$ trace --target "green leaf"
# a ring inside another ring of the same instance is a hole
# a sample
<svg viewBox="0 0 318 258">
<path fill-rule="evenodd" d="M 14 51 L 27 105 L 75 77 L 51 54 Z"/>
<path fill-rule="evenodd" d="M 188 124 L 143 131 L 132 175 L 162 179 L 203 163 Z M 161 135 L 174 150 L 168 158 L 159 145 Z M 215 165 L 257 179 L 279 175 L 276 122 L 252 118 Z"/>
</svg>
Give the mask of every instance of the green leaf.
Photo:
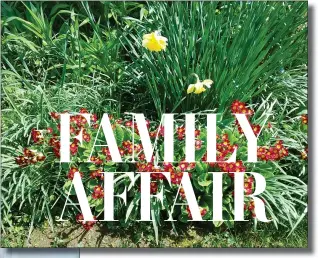
<svg viewBox="0 0 318 258">
<path fill-rule="evenodd" d="M 206 173 L 207 171 L 207 164 L 201 163 L 197 162 L 199 163 L 196 163 L 196 165 L 195 169 L 199 174 Z"/>
<path fill-rule="evenodd" d="M 187 223 L 189 219 L 187 214 L 180 214 L 178 218 L 179 220 L 180 221 L 184 223 Z"/>
<path fill-rule="evenodd" d="M 75 195 L 76 193 L 74 188 L 72 184 L 72 180 L 67 180 L 69 181 L 66 181 L 63 187 L 64 192 L 67 194 L 70 192 L 70 195 Z"/>
<path fill-rule="evenodd" d="M 204 187 L 209 186 L 212 182 L 213 181 L 209 179 L 209 174 L 207 173 L 203 173 L 205 174 L 201 174 L 198 178 L 198 184 Z"/>
<path fill-rule="evenodd" d="M 104 199 L 98 199 L 95 204 L 95 209 L 98 213 L 103 211 L 104 209 Z"/>
<path fill-rule="evenodd" d="M 87 187 L 91 190 L 93 190 L 95 186 L 97 186 L 99 182 L 98 181 L 97 179 L 90 179 L 87 185 Z"/>
<path fill-rule="evenodd" d="M 88 165 L 90 164 L 88 163 L 81 163 L 79 166 L 79 171 L 81 172 L 85 172 L 89 171 Z"/>
<path fill-rule="evenodd" d="M 214 226 L 216 227 L 220 227 L 223 223 L 225 221 L 213 221 Z"/>
<path fill-rule="evenodd" d="M 116 125 L 115 129 L 114 130 L 115 138 L 118 146 L 120 146 L 122 143 L 124 139 L 124 132 L 121 126 L 120 125 Z"/>
</svg>

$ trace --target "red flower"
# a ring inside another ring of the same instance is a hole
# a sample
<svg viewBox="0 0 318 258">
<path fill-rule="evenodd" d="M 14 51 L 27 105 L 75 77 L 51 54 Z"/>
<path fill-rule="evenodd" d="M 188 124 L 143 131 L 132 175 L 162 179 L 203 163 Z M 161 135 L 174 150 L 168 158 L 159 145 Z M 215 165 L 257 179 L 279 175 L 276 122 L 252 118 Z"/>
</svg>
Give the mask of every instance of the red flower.
<svg viewBox="0 0 318 258">
<path fill-rule="evenodd" d="M 95 165 L 99 165 L 103 164 L 103 160 L 100 158 L 99 157 L 91 156 L 90 161 L 94 163 Z"/>
<path fill-rule="evenodd" d="M 171 176 L 170 174 L 171 179 L 171 183 L 177 185 L 179 185 L 181 181 L 182 177 L 182 173 L 179 173 L 171 172 Z"/>
<path fill-rule="evenodd" d="M 86 132 L 88 131 L 84 130 L 83 133 L 83 137 L 84 141 L 89 142 L 91 139 L 90 134 Z"/>
<path fill-rule="evenodd" d="M 83 114 L 84 113 L 89 113 L 87 109 L 85 108 L 80 108 L 80 111 L 79 112 Z"/>
<path fill-rule="evenodd" d="M 29 161 L 28 157 L 20 156 L 19 156 L 15 158 L 15 162 L 21 167 L 25 167 L 25 166 L 29 165 Z"/>
<path fill-rule="evenodd" d="M 98 185 L 99 186 L 95 186 L 93 191 L 92 198 L 95 199 L 99 199 L 104 197 L 104 190 L 102 186 Z"/>
<path fill-rule="evenodd" d="M 196 140 L 195 141 L 195 146 L 196 150 L 200 150 L 202 146 L 202 140 L 198 139 Z"/>
<path fill-rule="evenodd" d="M 118 124 L 122 124 L 123 123 L 123 119 L 121 118 L 120 118 L 116 120 L 117 125 Z"/>
<path fill-rule="evenodd" d="M 261 128 L 260 125 L 252 125 L 253 133 L 254 131 L 255 136 L 258 136 L 260 132 Z"/>
<path fill-rule="evenodd" d="M 169 172 L 169 169 L 173 168 L 173 167 L 172 163 L 166 162 L 163 163 L 164 169 L 166 172 Z"/>
<path fill-rule="evenodd" d="M 283 146 L 283 141 L 277 141 L 274 147 L 269 147 L 271 148 L 265 147 L 259 147 L 257 151 L 257 155 L 259 159 L 267 161 L 277 161 L 289 155 L 288 154 L 288 149 Z"/>
<path fill-rule="evenodd" d="M 158 130 L 158 135 L 162 137 L 164 136 L 164 126 L 160 126 Z"/>
<path fill-rule="evenodd" d="M 149 132 L 150 139 L 151 138 L 155 138 L 157 134 L 157 132 L 155 131 L 151 131 L 153 132 Z"/>
<path fill-rule="evenodd" d="M 178 166 L 179 169 L 183 172 L 187 170 L 188 168 L 188 163 L 183 161 L 181 161 Z"/>
<path fill-rule="evenodd" d="M 231 105 L 231 110 L 233 114 L 245 114 L 249 116 L 253 115 L 254 111 L 251 109 L 247 108 L 246 103 L 238 101 L 239 100 L 235 100 Z"/>
<path fill-rule="evenodd" d="M 185 199 L 186 197 L 185 192 L 183 187 L 181 188 L 180 189 L 179 193 L 181 197 L 181 199 Z"/>
<path fill-rule="evenodd" d="M 158 186 L 156 182 L 151 182 L 150 185 L 150 190 L 151 194 L 156 194 L 158 189 Z"/>
<path fill-rule="evenodd" d="M 92 227 L 96 224 L 96 221 L 84 221 L 84 217 L 83 214 L 77 214 L 76 217 L 76 222 L 80 224 L 84 227 L 85 230 L 89 230 L 93 228 Z M 96 220 L 96 216 L 94 216 L 93 219 Z"/>
<path fill-rule="evenodd" d="M 75 155 L 77 153 L 78 149 L 78 145 L 76 140 L 74 140 L 72 144 L 70 146 L 70 150 L 72 155 Z"/>
<path fill-rule="evenodd" d="M 200 213 L 202 217 L 206 215 L 207 211 L 207 209 L 205 208 L 200 207 Z M 189 206 L 187 206 L 186 210 L 188 214 L 188 218 L 191 219 L 192 219 L 192 216 Z"/>
<path fill-rule="evenodd" d="M 96 123 L 98 119 L 97 114 L 92 114 L 91 117 L 91 122 L 92 120 L 95 124 Z"/>
<path fill-rule="evenodd" d="M 44 138 L 41 132 L 37 130 L 34 128 L 31 130 L 31 135 L 32 139 L 35 143 L 42 142 Z"/>
<path fill-rule="evenodd" d="M 99 125 L 100 124 L 96 123 L 92 125 L 93 130 L 94 129 L 98 129 Z"/>
<path fill-rule="evenodd" d="M 132 121 L 126 121 L 125 124 L 126 127 L 132 127 L 133 123 Z"/>
<path fill-rule="evenodd" d="M 185 127 L 183 126 L 181 126 L 177 128 L 177 133 L 178 135 L 182 135 L 185 134 Z"/>
<path fill-rule="evenodd" d="M 55 120 L 59 118 L 59 114 L 56 112 L 51 112 L 50 114 L 51 118 Z"/>
<path fill-rule="evenodd" d="M 146 120 L 146 127 L 149 128 L 150 126 L 150 120 Z"/>
<path fill-rule="evenodd" d="M 103 179 L 103 175 L 104 176 L 102 172 L 102 171 L 101 167 L 100 169 L 92 171 L 90 174 L 90 178 L 93 179 L 98 178 Z"/>
<path fill-rule="evenodd" d="M 308 115 L 307 114 L 303 114 L 302 116 L 301 114 L 301 119 L 302 123 L 307 125 L 308 123 Z"/>
<path fill-rule="evenodd" d="M 45 157 L 43 153 L 38 153 L 36 157 L 38 162 L 43 161 L 44 161 L 46 157 Z"/>
<path fill-rule="evenodd" d="M 34 150 L 30 150 L 32 149 L 25 148 L 23 152 L 26 157 L 34 157 L 36 155 L 36 151 Z"/>
<path fill-rule="evenodd" d="M 83 177 L 83 173 L 78 171 L 78 168 L 74 167 L 71 167 L 68 174 L 68 179 L 73 180 L 75 173 L 77 172 L 81 173 L 80 174 L 81 179 Z"/>
</svg>

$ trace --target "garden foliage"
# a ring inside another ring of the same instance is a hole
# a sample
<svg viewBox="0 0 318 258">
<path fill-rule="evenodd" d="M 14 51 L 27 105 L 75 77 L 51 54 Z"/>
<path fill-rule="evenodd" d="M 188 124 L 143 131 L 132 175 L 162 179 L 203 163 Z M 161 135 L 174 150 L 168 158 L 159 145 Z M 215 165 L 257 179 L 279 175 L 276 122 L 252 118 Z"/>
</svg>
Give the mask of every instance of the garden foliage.
<svg viewBox="0 0 318 258">
<path fill-rule="evenodd" d="M 3 232 L 16 224 L 27 225 L 31 229 L 48 220 L 54 232 L 55 221 L 60 215 L 75 171 L 80 171 L 95 215 L 102 216 L 103 185 L 99 171 L 169 171 L 174 179 L 171 189 L 160 175 L 152 177 L 151 192 L 156 194 L 162 187 L 166 193 L 163 206 L 156 201 L 151 203 L 156 238 L 178 189 L 182 171 L 189 171 L 202 214 L 207 220 L 212 217 L 211 194 L 212 182 L 206 171 L 254 171 L 266 176 L 267 187 L 263 197 L 267 213 L 277 227 L 292 231 L 303 217 L 307 206 L 307 184 L 308 180 L 307 157 L 307 5 L 303 2 L 137 2 L 2 2 L 1 39 L 2 130 L 1 141 L 1 211 Z M 150 135 L 153 139 L 158 136 L 158 147 L 164 136 L 158 123 L 163 113 L 212 112 L 219 113 L 218 138 L 218 161 L 226 159 L 236 145 L 239 149 L 236 163 L 208 164 L 204 162 L 206 130 L 204 119 L 197 117 L 196 154 L 201 163 L 189 164 L 184 162 L 184 123 L 182 115 L 177 121 L 175 137 L 176 164 L 165 164 L 159 168 L 145 162 L 137 132 L 133 132 L 132 120 L 124 112 L 139 112 L 147 115 Z M 83 162 L 88 156 L 96 136 L 99 119 L 104 112 L 110 114 L 114 131 L 122 155 L 128 162 L 133 154 L 131 139 L 133 134 L 137 143 L 134 150 L 139 161 L 134 165 L 126 163 L 116 164 L 110 162 L 107 148 L 96 149 L 91 164 Z M 93 114 L 90 127 L 77 116 L 73 117 L 72 134 L 85 127 L 85 142 L 82 146 L 76 141 L 71 144 L 72 162 L 64 166 L 58 162 L 59 150 L 58 112 L 67 111 Z M 116 200 L 116 216 L 125 227 L 138 218 L 139 192 L 138 185 L 132 186 L 126 177 L 117 178 L 116 190 L 121 192 L 124 186 L 128 187 L 128 206 Z M 246 142 L 231 113 L 247 113 L 258 140 L 258 163 L 252 164 L 246 163 Z M 233 183 L 230 174 L 224 178 L 224 218 L 231 219 L 233 215 Z M 173 215 L 179 220 L 172 227 L 178 232 L 178 223 L 187 223 L 191 216 L 186 206 L 177 206 Z M 168 40 L 156 51 L 146 46 L 152 38 L 143 36 L 155 31 Z M 75 222 L 82 217 L 77 207 L 67 209 L 65 216 Z M 253 219 L 253 203 L 246 199 L 246 217 Z M 254 189 L 253 177 L 246 177 L 246 193 Z M 230 228 L 236 225 L 232 222 L 226 221 L 213 226 Z M 178 201 L 186 203 L 181 188 Z M 192 83 L 199 90 L 190 92 L 188 88 Z M 92 223 L 83 223 L 85 230 L 92 228 Z M 73 195 L 70 200 L 77 201 Z"/>
</svg>

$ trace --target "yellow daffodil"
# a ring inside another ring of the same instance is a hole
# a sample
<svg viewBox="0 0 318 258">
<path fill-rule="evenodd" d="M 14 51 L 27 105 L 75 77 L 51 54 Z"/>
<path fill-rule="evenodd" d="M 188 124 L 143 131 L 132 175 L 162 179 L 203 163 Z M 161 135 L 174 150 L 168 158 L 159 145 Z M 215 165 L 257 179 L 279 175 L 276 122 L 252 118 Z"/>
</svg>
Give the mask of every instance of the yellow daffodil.
<svg viewBox="0 0 318 258">
<path fill-rule="evenodd" d="M 199 94 L 207 90 L 206 89 L 205 87 L 210 88 L 213 83 L 213 81 L 209 79 L 208 79 L 201 81 L 199 79 L 197 75 L 195 75 L 197 78 L 197 82 L 195 84 L 191 84 L 188 86 L 187 93 L 188 94 L 192 93 Z"/>
<path fill-rule="evenodd" d="M 142 46 L 146 48 L 151 51 L 155 51 L 158 52 L 162 50 L 165 50 L 167 45 L 167 38 L 164 37 L 160 35 L 159 31 L 156 31 L 149 34 L 145 34 L 143 37 Z"/>
</svg>

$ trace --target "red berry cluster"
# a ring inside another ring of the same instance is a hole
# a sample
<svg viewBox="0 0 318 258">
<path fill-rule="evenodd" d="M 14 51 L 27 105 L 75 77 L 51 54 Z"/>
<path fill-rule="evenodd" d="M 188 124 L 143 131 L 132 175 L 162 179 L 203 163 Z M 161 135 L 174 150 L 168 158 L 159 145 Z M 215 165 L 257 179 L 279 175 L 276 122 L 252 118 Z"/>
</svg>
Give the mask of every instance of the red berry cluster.
<svg viewBox="0 0 318 258">
<path fill-rule="evenodd" d="M 269 147 L 259 147 L 257 151 L 257 154 L 258 158 L 264 161 L 277 161 L 282 159 L 287 156 L 288 156 L 288 152 L 289 153 L 287 148 L 283 146 L 283 142 L 284 141 L 280 140 L 276 142 L 275 146 Z"/>
<path fill-rule="evenodd" d="M 80 224 L 84 227 L 85 230 L 89 230 L 93 228 L 93 227 L 96 223 L 96 221 L 86 221 L 85 223 L 83 214 L 79 214 L 77 215 L 76 216 L 76 222 Z M 96 220 L 96 216 L 92 217 L 95 219 L 93 220 Z"/>
<path fill-rule="evenodd" d="M 37 150 L 31 150 L 27 148 L 25 148 L 23 153 L 25 154 L 21 156 L 17 156 L 15 159 L 16 163 L 21 167 L 23 167 L 27 166 L 31 164 L 36 164 L 34 163 L 40 162 L 45 160 L 45 156 L 40 152 L 35 151 Z"/>
</svg>

